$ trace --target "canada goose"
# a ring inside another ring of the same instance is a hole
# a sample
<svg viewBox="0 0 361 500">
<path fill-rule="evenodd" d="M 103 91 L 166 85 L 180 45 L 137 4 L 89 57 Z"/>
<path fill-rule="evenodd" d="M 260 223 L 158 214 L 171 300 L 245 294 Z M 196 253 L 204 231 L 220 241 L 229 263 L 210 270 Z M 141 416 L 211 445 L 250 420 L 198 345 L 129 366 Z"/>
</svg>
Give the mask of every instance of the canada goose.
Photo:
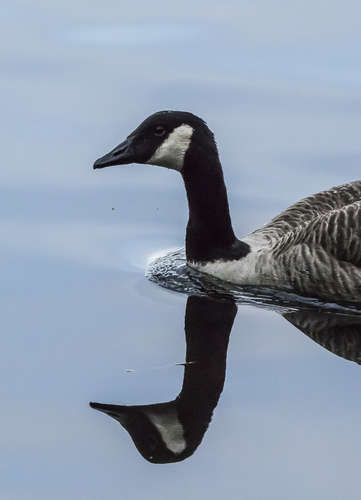
<svg viewBox="0 0 361 500">
<path fill-rule="evenodd" d="M 188 264 L 192 267 L 226 281 L 238 284 L 263 285 L 323 298 L 357 302 L 361 299 L 361 181 L 356 181 L 310 196 L 291 206 L 264 226 L 241 239 L 236 238 L 232 227 L 225 183 L 214 137 L 204 121 L 191 113 L 176 111 L 161 111 L 150 116 L 116 148 L 95 162 L 94 168 L 133 163 L 154 164 L 179 171 L 184 181 L 189 205 L 189 217 L 186 233 L 186 255 Z"/>
</svg>

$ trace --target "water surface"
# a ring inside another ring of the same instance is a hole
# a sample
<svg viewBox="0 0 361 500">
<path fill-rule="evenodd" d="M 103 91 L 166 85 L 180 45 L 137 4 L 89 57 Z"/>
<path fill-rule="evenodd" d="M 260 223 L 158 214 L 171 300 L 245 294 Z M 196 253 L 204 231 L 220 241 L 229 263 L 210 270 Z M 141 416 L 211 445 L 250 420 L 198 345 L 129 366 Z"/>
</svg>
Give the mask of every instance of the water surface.
<svg viewBox="0 0 361 500">
<path fill-rule="evenodd" d="M 226 497 L 230 499 L 358 499 L 361 440 L 358 430 L 361 416 L 357 322 L 352 311 L 320 313 L 318 304 L 311 304 L 313 317 L 298 316 L 292 305 L 273 307 L 265 290 L 255 294 L 245 291 L 230 333 L 223 391 L 215 390 L 217 402 L 212 419 L 197 449 L 182 462 L 152 464 L 137 451 L 130 437 L 115 420 L 89 408 L 88 401 L 125 405 L 143 405 L 173 401 L 182 388 L 186 352 L 184 322 L 188 296 L 165 288 L 144 276 L 148 261 L 154 254 L 182 246 L 187 215 L 184 189 L 176 173 L 147 166 L 112 167 L 96 173 L 91 170 L 92 161 L 121 141 L 145 116 L 160 109 L 185 109 L 204 117 L 216 135 L 227 181 L 235 230 L 240 236 L 258 227 L 294 201 L 325 188 L 360 178 L 361 74 L 359 65 L 360 9 L 358 3 L 328 4 L 326 16 L 324 2 L 256 3 L 183 2 L 174 6 L 164 1 L 98 5 L 82 1 L 45 3 L 9 2 L 3 8 L 0 49 L 2 117 L 1 209 L 0 228 L 2 330 L 0 357 L 1 430 L 0 499 L 100 499 L 108 496 L 135 499 Z M 340 327 L 345 343 L 335 341 Z M 324 338 L 322 324 L 333 334 Z M 310 325 L 318 326 L 311 339 Z"/>
</svg>

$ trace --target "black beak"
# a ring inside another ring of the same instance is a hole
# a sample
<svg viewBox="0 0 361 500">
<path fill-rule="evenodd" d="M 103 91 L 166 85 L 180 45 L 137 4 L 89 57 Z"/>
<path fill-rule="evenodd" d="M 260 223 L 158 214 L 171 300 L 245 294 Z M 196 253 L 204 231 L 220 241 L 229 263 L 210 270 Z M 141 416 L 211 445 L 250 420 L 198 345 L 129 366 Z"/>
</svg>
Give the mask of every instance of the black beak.
<svg viewBox="0 0 361 500">
<path fill-rule="evenodd" d="M 110 166 L 117 165 L 127 164 L 131 163 L 136 162 L 135 157 L 134 151 L 132 145 L 132 138 L 128 137 L 127 139 L 115 148 L 110 152 L 102 157 L 96 160 L 93 166 L 94 169 L 103 168 Z"/>
</svg>

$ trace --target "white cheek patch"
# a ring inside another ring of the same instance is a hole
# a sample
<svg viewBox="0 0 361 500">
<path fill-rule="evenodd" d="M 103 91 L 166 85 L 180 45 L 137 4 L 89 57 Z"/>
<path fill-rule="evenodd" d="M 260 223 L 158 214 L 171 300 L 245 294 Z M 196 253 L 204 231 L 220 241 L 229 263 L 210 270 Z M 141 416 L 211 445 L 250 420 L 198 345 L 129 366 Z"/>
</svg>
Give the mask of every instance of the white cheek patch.
<svg viewBox="0 0 361 500">
<path fill-rule="evenodd" d="M 190 125 L 182 124 L 174 129 L 157 149 L 152 156 L 146 163 L 163 166 L 175 170 L 181 171 L 183 167 L 184 157 L 189 147 L 192 135 L 194 130 Z"/>
</svg>

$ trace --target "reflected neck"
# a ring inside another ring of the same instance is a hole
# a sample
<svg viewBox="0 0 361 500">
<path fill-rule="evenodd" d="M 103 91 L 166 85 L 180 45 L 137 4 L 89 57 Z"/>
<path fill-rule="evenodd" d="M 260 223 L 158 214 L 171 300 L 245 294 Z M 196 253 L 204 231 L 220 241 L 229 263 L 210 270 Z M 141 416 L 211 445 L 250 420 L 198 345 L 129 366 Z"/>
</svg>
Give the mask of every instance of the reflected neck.
<svg viewBox="0 0 361 500">
<path fill-rule="evenodd" d="M 187 301 L 185 318 L 186 352 L 186 360 L 189 364 L 185 368 L 182 390 L 176 401 L 179 409 L 179 414 L 193 441 L 199 443 L 210 422 L 213 411 L 217 404 L 224 385 L 226 366 L 226 360 L 229 337 L 237 310 L 236 305 L 232 302 L 218 302 L 207 297 L 190 296 Z"/>
</svg>

